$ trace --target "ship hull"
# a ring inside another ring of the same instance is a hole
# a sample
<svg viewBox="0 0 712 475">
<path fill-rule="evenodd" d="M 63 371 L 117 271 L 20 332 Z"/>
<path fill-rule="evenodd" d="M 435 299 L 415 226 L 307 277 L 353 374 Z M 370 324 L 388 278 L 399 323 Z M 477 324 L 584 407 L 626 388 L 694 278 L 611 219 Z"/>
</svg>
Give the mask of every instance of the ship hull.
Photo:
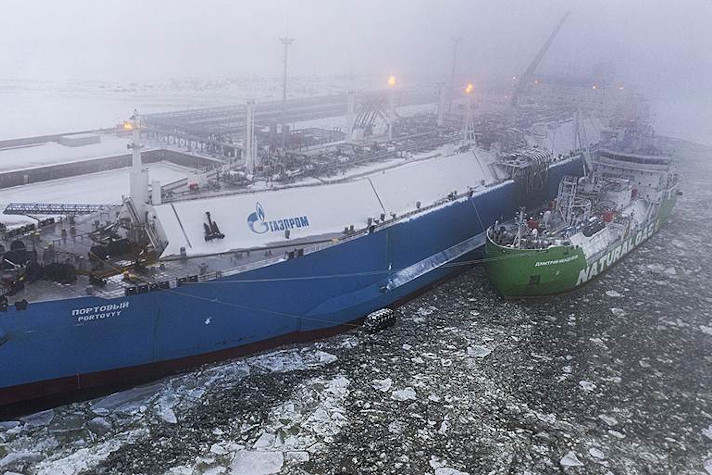
<svg viewBox="0 0 712 475">
<path fill-rule="evenodd" d="M 507 182 L 485 189 L 481 192 L 368 234 L 309 254 L 236 275 L 159 291 L 108 300 L 90 296 L 44 302 L 31 302 L 25 311 L 12 308 L 0 314 L 0 406 L 22 413 L 30 402 L 75 397 L 120 385 L 147 380 L 212 361 L 221 360 L 289 343 L 313 339 L 347 330 L 373 310 L 394 305 L 463 269 L 483 252 L 485 228 L 512 215 L 520 205 L 545 202 L 556 195 L 556 186 L 563 175 L 581 174 L 582 164 L 579 157 L 559 163 L 550 168 L 549 186 L 534 193 L 524 193 L 515 183 Z"/>
<path fill-rule="evenodd" d="M 568 292 L 589 282 L 609 269 L 625 256 L 652 236 L 668 221 L 676 202 L 677 194 L 673 193 L 662 201 L 655 216 L 640 226 L 639 230 L 631 235 L 612 243 L 594 260 L 586 259 L 582 250 L 572 246 L 553 246 L 547 249 L 523 249 L 500 246 L 487 237 L 485 249 L 486 261 L 485 266 L 489 279 L 502 295 L 509 298 L 542 296 Z"/>
</svg>

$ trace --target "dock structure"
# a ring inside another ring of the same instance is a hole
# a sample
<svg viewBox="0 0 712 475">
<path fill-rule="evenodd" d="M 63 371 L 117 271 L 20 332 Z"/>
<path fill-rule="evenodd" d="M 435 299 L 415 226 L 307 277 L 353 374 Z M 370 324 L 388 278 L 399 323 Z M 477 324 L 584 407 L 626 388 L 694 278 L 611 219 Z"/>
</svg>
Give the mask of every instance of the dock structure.
<svg viewBox="0 0 712 475">
<path fill-rule="evenodd" d="M 237 157 L 241 152 L 245 135 L 247 105 L 228 106 L 196 109 L 145 115 L 143 119 L 147 136 L 158 144 L 173 145 L 225 157 Z M 254 114 L 255 131 L 259 143 L 281 146 L 282 142 L 277 125 L 347 116 L 349 100 L 348 93 L 324 96 L 256 103 Z M 294 149 L 310 144 L 316 145 L 341 140 L 350 136 L 350 132 L 338 127 L 331 129 L 310 127 L 289 132 L 290 139 L 284 144 L 285 148 Z M 387 110 L 389 90 L 355 93 L 354 108 L 357 115 L 363 116 L 373 109 Z M 438 96 L 436 89 L 399 90 L 396 100 L 397 107 L 437 104 Z"/>
</svg>

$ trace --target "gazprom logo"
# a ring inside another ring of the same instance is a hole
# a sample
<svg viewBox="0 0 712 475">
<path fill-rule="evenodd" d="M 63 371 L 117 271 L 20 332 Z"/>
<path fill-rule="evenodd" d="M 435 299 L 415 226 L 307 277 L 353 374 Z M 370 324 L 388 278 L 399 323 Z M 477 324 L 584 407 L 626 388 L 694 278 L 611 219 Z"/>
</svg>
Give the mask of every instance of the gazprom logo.
<svg viewBox="0 0 712 475">
<path fill-rule="evenodd" d="M 256 202 L 256 211 L 248 215 L 247 221 L 248 225 L 252 232 L 259 234 L 263 234 L 269 232 L 277 232 L 289 229 L 309 227 L 310 224 L 307 216 L 301 216 L 271 220 L 266 220 L 266 214 L 263 208 L 259 202 Z"/>
<path fill-rule="evenodd" d="M 256 204 L 256 211 L 250 214 L 247 219 L 248 225 L 253 232 L 260 234 L 266 233 L 269 229 L 265 221 L 265 213 L 262 207 L 258 201 Z"/>
</svg>

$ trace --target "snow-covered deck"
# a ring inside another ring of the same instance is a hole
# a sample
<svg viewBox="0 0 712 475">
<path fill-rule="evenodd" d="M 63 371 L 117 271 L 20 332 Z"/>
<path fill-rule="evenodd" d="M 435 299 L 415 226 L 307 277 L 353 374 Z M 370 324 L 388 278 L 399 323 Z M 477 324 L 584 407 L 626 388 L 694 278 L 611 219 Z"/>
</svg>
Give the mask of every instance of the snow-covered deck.
<svg viewBox="0 0 712 475">
<path fill-rule="evenodd" d="M 109 134 L 100 134 L 101 142 L 99 143 L 80 146 L 65 146 L 53 141 L 37 145 L 0 149 L 0 171 L 11 171 L 86 160 L 123 155 L 128 155 L 127 144 L 127 138 Z"/>
<path fill-rule="evenodd" d="M 123 195 L 128 195 L 129 189 L 129 168 L 123 168 L 73 177 L 35 183 L 8 188 L 0 189 L 0 210 L 11 202 L 61 203 L 119 204 Z M 192 170 L 176 165 L 163 162 L 148 165 L 150 180 L 160 180 L 162 185 L 186 178 Z M 26 217 L 0 214 L 0 222 L 10 225 L 30 223 L 35 221 Z"/>
<path fill-rule="evenodd" d="M 379 220 L 382 214 L 390 220 L 392 214 L 398 216 L 432 204 L 454 192 L 460 193 L 494 181 L 486 163 L 493 157 L 479 150 L 476 156 L 470 151 L 450 156 L 441 156 L 371 173 L 352 180 L 317 186 L 305 186 L 276 190 L 268 190 L 168 203 L 153 207 L 162 240 L 169 242 L 162 256 L 178 255 L 183 247 L 187 255 L 206 255 L 226 252 L 236 249 L 261 247 L 282 239 L 288 229 L 291 238 L 306 238 L 310 236 L 338 233 L 351 226 L 358 230 L 365 229 L 369 219 Z M 207 223 L 207 211 L 226 237 L 205 241 L 203 224 Z"/>
</svg>

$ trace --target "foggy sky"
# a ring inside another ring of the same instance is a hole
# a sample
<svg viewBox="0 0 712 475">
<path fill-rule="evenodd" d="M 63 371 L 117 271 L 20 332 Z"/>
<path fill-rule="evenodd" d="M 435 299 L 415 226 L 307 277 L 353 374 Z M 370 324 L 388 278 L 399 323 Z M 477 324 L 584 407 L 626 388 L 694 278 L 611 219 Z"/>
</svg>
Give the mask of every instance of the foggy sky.
<svg viewBox="0 0 712 475">
<path fill-rule="evenodd" d="M 163 80 L 170 77 L 279 76 L 281 51 L 277 38 L 286 34 L 296 39 L 290 54 L 290 72 L 295 75 L 370 74 L 395 74 L 405 78 L 417 75 L 447 74 L 450 62 L 450 43 L 452 36 L 462 36 L 459 72 L 476 80 L 494 75 L 514 75 L 524 70 L 565 10 L 573 12 L 540 69 L 587 72 L 596 61 L 613 60 L 622 80 L 637 83 L 652 91 L 679 91 L 709 96 L 712 77 L 712 0 L 659 0 L 324 0 L 237 0 L 126 0 L 112 1 L 90 0 L 0 0 L 0 78 L 92 79 L 126 81 Z"/>
</svg>

